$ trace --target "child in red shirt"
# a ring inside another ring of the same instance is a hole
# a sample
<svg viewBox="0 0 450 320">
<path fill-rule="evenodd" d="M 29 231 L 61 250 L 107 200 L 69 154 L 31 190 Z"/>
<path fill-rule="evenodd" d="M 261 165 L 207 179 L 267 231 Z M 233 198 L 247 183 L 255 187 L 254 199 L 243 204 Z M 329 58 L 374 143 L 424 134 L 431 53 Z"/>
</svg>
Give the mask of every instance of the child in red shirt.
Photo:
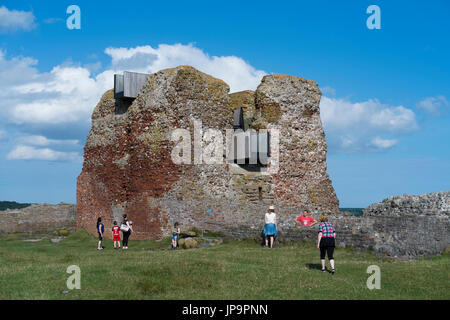
<svg viewBox="0 0 450 320">
<path fill-rule="evenodd" d="M 120 248 L 120 240 L 121 242 L 120 235 L 120 228 L 117 224 L 117 221 L 114 221 L 114 226 L 112 228 L 113 237 L 114 245 L 114 249 L 118 249 L 116 247 L 116 243 L 118 244 L 118 248 Z"/>
<path fill-rule="evenodd" d="M 305 210 L 303 215 L 296 218 L 295 221 L 298 228 L 299 224 L 300 221 L 300 225 L 304 226 L 308 226 L 308 227 L 312 226 L 318 222 L 312 217 L 310 216 L 307 210 Z"/>
</svg>

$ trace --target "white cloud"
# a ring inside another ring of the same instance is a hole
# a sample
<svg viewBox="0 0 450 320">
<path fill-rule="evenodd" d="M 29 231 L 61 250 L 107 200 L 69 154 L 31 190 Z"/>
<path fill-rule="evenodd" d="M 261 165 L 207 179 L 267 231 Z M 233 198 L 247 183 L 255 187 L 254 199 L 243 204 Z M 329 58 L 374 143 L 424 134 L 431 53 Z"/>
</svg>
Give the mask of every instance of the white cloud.
<svg viewBox="0 0 450 320">
<path fill-rule="evenodd" d="M 336 94 L 336 90 L 333 88 L 329 86 L 324 86 L 326 87 L 320 88 L 320 89 L 323 95 L 331 96 L 335 96 Z"/>
<path fill-rule="evenodd" d="M 36 27 L 34 14 L 31 12 L 14 10 L 10 10 L 4 6 L 0 6 L 0 32 L 13 32 L 19 30 L 29 31 Z"/>
<path fill-rule="evenodd" d="M 106 71 L 93 78 L 87 68 L 68 66 L 56 66 L 48 73 L 39 73 L 35 67 L 38 61 L 25 57 L 16 57 L 9 60 L 5 58 L 4 52 L 0 52 L 0 84 L 4 89 L 0 94 L 0 108 L 8 111 L 4 112 L 11 122 L 18 124 L 37 124 L 88 123 L 93 110 L 102 94 L 113 87 L 113 71 Z"/>
<path fill-rule="evenodd" d="M 102 66 L 102 63 L 100 62 L 95 62 L 91 63 L 87 63 L 82 66 L 91 72 L 96 72 L 100 70 Z"/>
<path fill-rule="evenodd" d="M 324 127 L 329 148 L 333 152 L 356 152 L 379 151 L 388 149 L 393 147 L 399 141 L 391 136 L 399 136 L 410 133 L 418 128 L 414 112 L 402 106 L 392 106 L 380 103 L 378 100 L 371 100 L 353 103 L 345 99 L 338 99 L 326 97 L 322 97 L 320 106 L 321 110 L 321 117 Z"/>
<path fill-rule="evenodd" d="M 77 140 L 63 140 L 49 139 L 43 136 L 35 135 L 31 135 L 33 136 L 24 136 L 17 139 L 17 142 L 23 145 L 43 146 L 56 145 L 68 145 L 75 146 L 77 145 L 79 141 Z"/>
<path fill-rule="evenodd" d="M 47 147 L 51 145 L 62 147 L 79 148 L 78 140 L 63 140 L 49 139 L 43 136 L 37 135 L 30 135 L 26 136 L 22 136 L 16 139 L 17 145 L 14 149 L 7 154 L 7 160 L 35 160 L 58 161 L 63 161 L 80 162 L 82 159 L 78 152 L 65 152 L 43 147 Z"/>
<path fill-rule="evenodd" d="M 57 151 L 47 148 L 36 148 L 31 146 L 17 145 L 12 151 L 7 154 L 7 160 L 35 160 L 58 161 L 64 161 L 81 162 L 82 160 L 81 156 L 76 152 L 65 152 Z"/>
<path fill-rule="evenodd" d="M 195 47 L 191 44 L 187 45 L 178 44 L 172 45 L 161 44 L 156 49 L 149 46 L 141 46 L 133 48 L 106 48 L 105 53 L 112 57 L 112 68 L 116 70 L 125 70 L 148 73 L 153 73 L 162 69 L 174 67 L 181 65 L 190 65 L 201 71 L 223 80 L 230 86 L 230 92 L 252 89 L 256 89 L 266 72 L 255 68 L 241 58 L 234 56 L 211 56 L 200 49 Z"/>
<path fill-rule="evenodd" d="M 434 115 L 439 115 L 446 111 L 446 108 L 450 106 L 450 104 L 447 100 L 446 97 L 441 95 L 441 96 L 432 97 L 428 97 L 422 100 L 416 104 L 417 107 L 420 111 Z"/>
<path fill-rule="evenodd" d="M 377 137 L 372 140 L 372 145 L 382 150 L 388 149 L 394 147 L 397 143 L 398 141 L 394 139 L 383 139 L 379 137 Z"/>
<path fill-rule="evenodd" d="M 29 57 L 14 57 L 10 59 L 6 59 L 6 52 L 0 49 L 0 87 L 5 88 L 14 88 L 14 86 L 25 83 L 35 81 L 39 77 L 39 73 L 35 67 L 37 65 L 38 61 Z M 9 96 L 11 93 L 3 91 L 0 91 L 0 95 Z"/>
</svg>

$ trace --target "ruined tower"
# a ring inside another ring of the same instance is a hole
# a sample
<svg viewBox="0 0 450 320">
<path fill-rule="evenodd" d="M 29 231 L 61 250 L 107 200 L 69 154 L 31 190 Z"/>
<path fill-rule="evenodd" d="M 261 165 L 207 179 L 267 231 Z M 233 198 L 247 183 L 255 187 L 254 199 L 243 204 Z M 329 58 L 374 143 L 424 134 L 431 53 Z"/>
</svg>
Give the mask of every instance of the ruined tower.
<svg viewBox="0 0 450 320">
<path fill-rule="evenodd" d="M 326 142 L 320 118 L 319 104 L 321 95 L 316 82 L 304 78 L 281 75 L 264 76 L 256 91 L 246 91 L 229 94 L 229 85 L 187 65 L 160 71 L 145 78 L 135 97 L 119 97 L 112 89 L 105 93 L 93 112 L 91 129 L 85 146 L 83 170 L 77 180 L 77 226 L 94 233 L 97 216 L 103 216 L 107 225 L 114 220 L 120 221 L 125 212 L 134 223 L 134 239 L 159 238 L 169 234 L 170 226 L 177 220 L 183 225 L 205 226 L 211 230 L 260 232 L 259 221 L 266 205 L 273 204 L 279 207 L 279 221 L 290 219 L 293 213 L 305 209 L 321 212 L 338 212 L 338 201 L 326 170 Z M 243 107 L 244 130 L 259 132 L 275 130 L 279 133 L 279 141 L 270 138 L 271 163 L 266 166 L 259 164 L 239 164 L 229 161 L 227 151 L 230 147 L 226 130 L 233 129 L 233 111 Z M 192 163 L 175 164 L 171 153 L 177 142 L 172 140 L 172 133 L 176 128 L 189 130 L 191 140 L 199 139 L 205 145 L 206 132 L 211 129 L 223 134 L 223 161 L 219 164 L 193 164 L 199 152 L 192 147 Z M 276 170 L 272 170 L 274 157 L 278 156 Z M 205 208 L 212 208 L 211 214 L 205 214 Z M 194 127 L 201 123 L 201 131 Z M 116 78 L 119 84 L 124 79 Z"/>
</svg>

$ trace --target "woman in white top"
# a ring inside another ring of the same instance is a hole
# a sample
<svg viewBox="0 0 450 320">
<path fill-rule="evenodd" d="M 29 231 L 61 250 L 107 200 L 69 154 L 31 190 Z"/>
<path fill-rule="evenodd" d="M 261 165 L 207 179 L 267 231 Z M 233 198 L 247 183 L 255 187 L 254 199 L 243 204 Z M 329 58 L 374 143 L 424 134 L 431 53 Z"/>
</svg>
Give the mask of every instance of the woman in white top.
<svg viewBox="0 0 450 320">
<path fill-rule="evenodd" d="M 132 222 L 128 220 L 126 213 L 125 215 L 124 213 L 121 228 L 122 234 L 123 232 L 122 248 L 124 249 L 128 249 L 128 240 L 133 230 L 132 226 Z"/>
<path fill-rule="evenodd" d="M 273 246 L 274 237 L 276 236 L 277 232 L 277 220 L 275 212 L 274 206 L 270 206 L 268 212 L 269 210 L 269 212 L 265 214 L 264 222 L 265 224 L 264 228 L 265 242 L 265 246 L 267 249 L 268 245 L 268 241 L 270 237 L 270 248 L 274 247 Z"/>
</svg>

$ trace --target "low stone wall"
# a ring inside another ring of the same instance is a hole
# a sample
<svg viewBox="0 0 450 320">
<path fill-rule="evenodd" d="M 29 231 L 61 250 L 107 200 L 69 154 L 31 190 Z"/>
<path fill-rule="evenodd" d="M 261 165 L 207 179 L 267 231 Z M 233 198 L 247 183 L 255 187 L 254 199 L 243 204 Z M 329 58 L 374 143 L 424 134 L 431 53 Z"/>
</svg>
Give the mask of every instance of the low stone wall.
<svg viewBox="0 0 450 320">
<path fill-rule="evenodd" d="M 409 258 L 421 256 L 427 257 L 439 254 L 447 250 L 450 246 L 450 192 L 442 192 L 416 196 L 403 195 L 389 198 L 374 204 L 365 209 L 361 217 L 338 215 L 330 215 L 329 220 L 334 226 L 337 233 L 336 241 L 338 246 L 346 247 L 350 246 L 358 250 L 374 250 L 377 255 L 401 258 Z M 206 217 L 204 225 L 206 229 L 223 232 L 230 237 L 240 239 L 251 237 L 260 240 L 263 227 L 263 209 L 250 206 L 248 207 L 230 208 L 230 215 L 224 216 Z M 301 226 L 297 228 L 293 219 L 303 211 L 299 208 L 286 208 L 278 207 L 277 212 L 279 231 L 278 240 L 283 241 L 317 241 L 317 226 L 310 228 Z M 190 214 L 190 219 L 183 219 L 182 222 L 193 223 L 200 227 L 204 224 L 202 219 L 195 221 Z M 319 215 L 313 215 L 314 219 L 319 220 Z M 214 204 L 209 206 L 214 208 Z"/>
<path fill-rule="evenodd" d="M 41 205 L 32 205 L 26 208 L 18 210 L 8 210 L 0 212 L 0 233 L 9 233 L 20 232 L 27 233 L 50 232 L 55 230 L 64 229 L 72 231 L 75 230 L 76 224 L 76 212 L 75 205 L 62 203 L 57 205 L 39 204 Z"/>
<path fill-rule="evenodd" d="M 399 258 L 409 258 L 421 256 L 427 257 L 443 253 L 450 245 L 450 221 L 447 217 L 411 216 L 397 217 L 384 216 L 374 217 L 348 217 L 330 216 L 329 221 L 334 225 L 336 232 L 336 246 L 352 247 L 356 250 L 374 250 L 377 256 L 385 256 Z M 317 225 L 312 227 L 295 227 L 295 223 L 290 219 L 280 219 L 278 241 L 301 241 L 316 242 L 318 233 Z M 217 231 L 222 230 L 228 237 L 239 239 L 249 238 L 260 239 L 263 227 L 263 223 L 257 226 L 243 226 L 239 228 L 216 226 L 207 222 L 206 229 Z"/>
<path fill-rule="evenodd" d="M 429 256 L 441 253 L 450 247 L 450 191 L 432 193 L 420 195 L 405 195 L 390 197 L 378 203 L 375 203 L 363 210 L 363 218 L 359 224 L 364 232 L 368 233 L 374 238 L 375 242 L 374 248 L 378 253 L 393 256 Z"/>
<path fill-rule="evenodd" d="M 363 210 L 364 216 L 384 216 L 382 215 L 397 216 L 413 215 L 420 216 L 444 216 L 449 217 L 450 213 L 450 191 L 445 191 L 443 192 L 431 193 L 419 195 L 405 195 L 389 197 L 378 203 L 375 203 Z"/>
</svg>

